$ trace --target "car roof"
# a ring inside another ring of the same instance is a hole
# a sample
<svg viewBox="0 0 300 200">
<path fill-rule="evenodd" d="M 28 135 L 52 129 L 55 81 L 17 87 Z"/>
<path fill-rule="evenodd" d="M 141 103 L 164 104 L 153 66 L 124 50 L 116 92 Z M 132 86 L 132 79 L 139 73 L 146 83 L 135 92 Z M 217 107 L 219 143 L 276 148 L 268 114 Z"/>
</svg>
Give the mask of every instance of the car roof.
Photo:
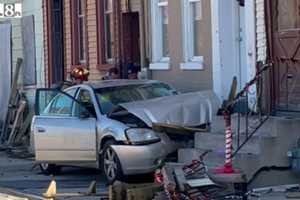
<svg viewBox="0 0 300 200">
<path fill-rule="evenodd" d="M 105 80 L 97 82 L 89 83 L 87 84 L 89 85 L 95 89 L 105 88 L 110 87 L 116 87 L 121 86 L 134 85 L 147 84 L 160 83 L 159 81 L 153 80 L 139 80 L 121 79 L 116 79 L 112 80 Z"/>
</svg>

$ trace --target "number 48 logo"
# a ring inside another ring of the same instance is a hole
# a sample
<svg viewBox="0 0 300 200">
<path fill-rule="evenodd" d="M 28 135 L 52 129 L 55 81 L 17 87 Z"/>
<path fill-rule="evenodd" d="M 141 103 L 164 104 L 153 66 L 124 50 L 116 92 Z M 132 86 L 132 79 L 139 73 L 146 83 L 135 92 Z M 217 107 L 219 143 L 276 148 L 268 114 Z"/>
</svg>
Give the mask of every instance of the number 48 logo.
<svg viewBox="0 0 300 200">
<path fill-rule="evenodd" d="M 20 3 L 14 3 L 16 4 L 9 3 L 5 3 L 7 4 L 0 3 L 0 18 L 18 18 L 22 17 L 22 4 Z"/>
</svg>

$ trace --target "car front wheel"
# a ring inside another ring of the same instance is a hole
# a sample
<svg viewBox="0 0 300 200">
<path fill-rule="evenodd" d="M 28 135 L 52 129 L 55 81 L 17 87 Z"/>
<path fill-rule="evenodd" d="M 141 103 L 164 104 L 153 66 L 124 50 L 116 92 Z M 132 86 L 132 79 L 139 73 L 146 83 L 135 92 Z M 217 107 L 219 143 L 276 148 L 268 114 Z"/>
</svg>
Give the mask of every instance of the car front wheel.
<svg viewBox="0 0 300 200">
<path fill-rule="evenodd" d="M 118 180 L 122 181 L 124 176 L 123 177 L 123 173 L 121 165 L 119 159 L 117 155 L 111 146 L 111 145 L 115 144 L 115 141 L 111 140 L 111 141 L 106 142 L 103 148 L 101 159 L 102 166 L 101 164 L 101 166 L 104 174 L 109 184 L 111 184 Z"/>
</svg>

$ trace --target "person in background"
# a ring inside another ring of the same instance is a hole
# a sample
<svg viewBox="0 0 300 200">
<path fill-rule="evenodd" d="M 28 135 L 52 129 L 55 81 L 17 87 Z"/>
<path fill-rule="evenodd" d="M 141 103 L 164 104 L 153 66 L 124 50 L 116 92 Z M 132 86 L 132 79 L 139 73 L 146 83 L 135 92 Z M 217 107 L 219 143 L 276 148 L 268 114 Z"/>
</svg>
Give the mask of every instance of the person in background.
<svg viewBox="0 0 300 200">
<path fill-rule="evenodd" d="M 89 72 L 88 70 L 80 66 L 76 66 L 78 67 L 74 67 L 70 74 L 72 83 L 75 85 L 78 84 L 82 84 L 83 82 L 88 80 Z"/>
<path fill-rule="evenodd" d="M 114 67 L 114 68 L 109 69 L 108 73 L 101 79 L 103 80 L 107 80 L 118 79 L 120 78 L 120 74 L 118 68 Z"/>
<path fill-rule="evenodd" d="M 129 65 L 128 63 L 127 69 L 128 69 L 127 73 L 128 75 L 128 79 L 138 79 L 138 76 L 139 68 L 136 64 L 130 63 Z"/>
</svg>

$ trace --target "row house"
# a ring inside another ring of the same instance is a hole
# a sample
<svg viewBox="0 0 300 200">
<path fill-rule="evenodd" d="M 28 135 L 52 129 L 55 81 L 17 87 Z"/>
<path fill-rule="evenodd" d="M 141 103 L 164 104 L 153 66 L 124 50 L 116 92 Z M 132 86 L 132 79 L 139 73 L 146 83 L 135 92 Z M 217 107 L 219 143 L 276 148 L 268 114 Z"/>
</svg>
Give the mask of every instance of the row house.
<svg viewBox="0 0 300 200">
<path fill-rule="evenodd" d="M 234 76 L 238 77 L 239 90 L 253 77 L 257 60 L 256 37 L 256 4 L 255 0 L 240 1 L 236 0 L 223 1 L 215 0 L 152 0 L 148 2 L 151 11 L 149 16 L 150 26 L 150 44 L 151 50 L 149 70 L 151 71 L 152 78 L 169 82 L 182 91 L 186 92 L 209 89 L 214 90 L 220 99 L 225 99 L 228 95 L 231 82 Z"/>
<path fill-rule="evenodd" d="M 47 85 L 50 86 L 68 78 L 68 74 L 74 66 L 80 65 L 89 69 L 91 73 L 88 81 L 95 81 L 100 80 L 110 68 L 115 67 L 119 68 L 123 79 L 127 77 L 129 67 L 136 66 L 148 78 L 161 80 L 170 83 L 183 92 L 212 89 L 223 99 L 227 96 L 233 76 L 238 76 L 240 89 L 255 73 L 257 53 L 256 44 L 256 23 L 255 0 L 244 1 L 238 0 L 222 1 L 212 0 L 70 0 L 43 1 L 44 27 L 45 62 Z"/>
<path fill-rule="evenodd" d="M 12 4 L 17 3 L 21 4 L 22 18 L 0 18 L 0 106 L 0 122 L 3 120 L 6 112 L 8 103 L 11 85 L 16 64 L 17 58 L 22 58 L 23 62 L 18 82 L 20 87 L 20 91 L 27 96 L 31 106 L 33 105 L 35 92 L 36 88 L 45 86 L 44 77 L 45 74 L 44 61 L 43 25 L 42 0 L 1 0 L 0 3 L 5 4 Z"/>
<path fill-rule="evenodd" d="M 213 90 L 221 100 L 227 99 L 233 77 L 237 77 L 238 90 L 242 89 L 256 74 L 262 64 L 269 63 L 273 64 L 269 74 L 268 81 L 263 84 L 264 90 L 268 90 L 268 99 L 265 100 L 274 112 L 300 111 L 299 96 L 299 48 L 299 0 L 229 0 L 225 1 L 215 0 L 150 0 L 146 3 L 148 7 L 147 20 L 148 24 L 146 38 L 149 44 L 149 51 L 146 55 L 150 62 L 147 68 L 151 78 L 167 82 L 184 92 L 204 90 Z M 257 86 L 251 88 L 251 97 L 253 102 L 257 102 Z"/>
<path fill-rule="evenodd" d="M 45 55 L 46 78 L 48 87 L 62 81 L 68 79 L 68 75 L 74 66 L 81 66 L 90 70 L 90 74 L 89 81 L 95 81 L 100 80 L 104 76 L 108 69 L 115 67 L 120 69 L 120 72 L 123 78 L 127 77 L 128 68 L 133 67 L 140 68 L 142 60 L 141 55 L 141 46 L 144 50 L 140 32 L 145 32 L 139 27 L 144 27 L 143 20 L 144 1 L 136 0 L 132 1 L 126 0 L 51 0 L 44 1 L 44 33 Z"/>
</svg>

